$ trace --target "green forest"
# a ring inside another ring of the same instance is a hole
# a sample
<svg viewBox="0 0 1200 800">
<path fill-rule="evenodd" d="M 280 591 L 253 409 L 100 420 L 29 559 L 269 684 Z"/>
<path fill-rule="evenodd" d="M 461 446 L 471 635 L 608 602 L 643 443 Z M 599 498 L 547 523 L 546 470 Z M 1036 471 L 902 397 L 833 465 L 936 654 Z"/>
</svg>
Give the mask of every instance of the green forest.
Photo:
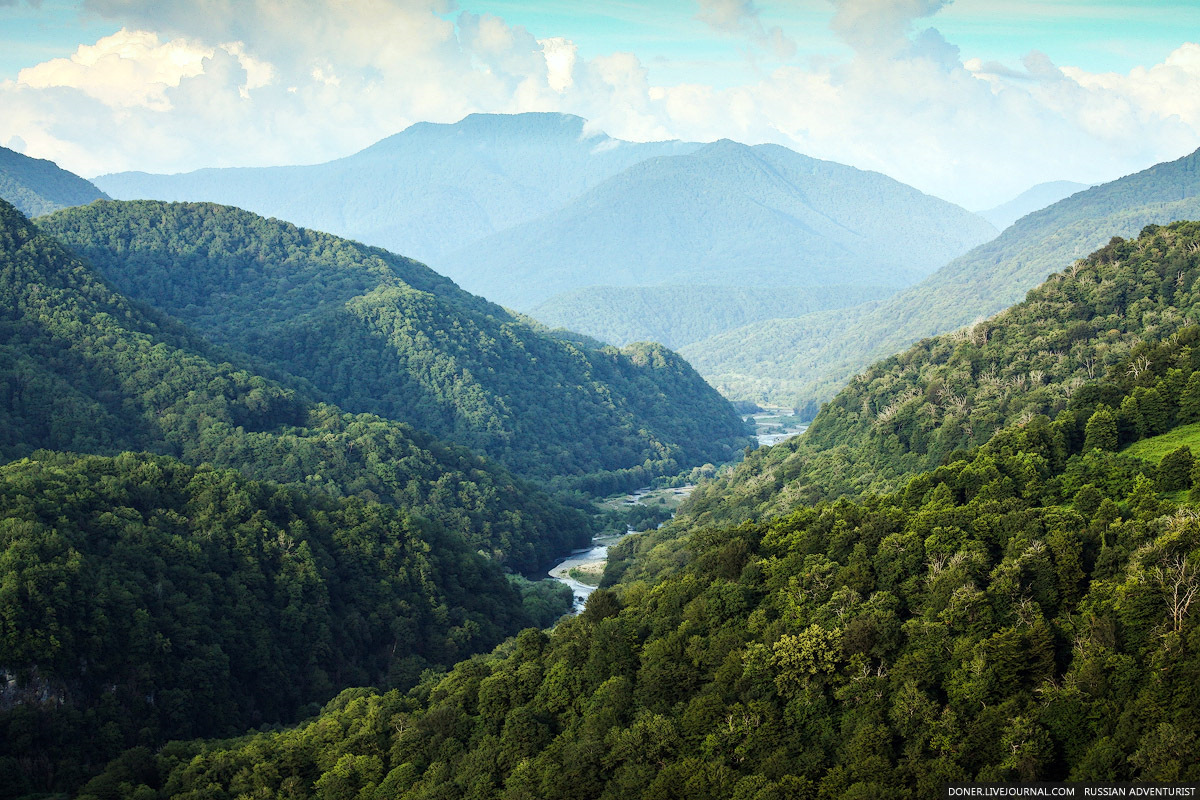
<svg viewBox="0 0 1200 800">
<path fill-rule="evenodd" d="M 824 406 L 805 436 L 769 449 L 755 451 L 731 473 L 696 492 L 682 512 L 696 522 L 735 521 L 782 512 L 797 503 L 898 488 L 907 475 L 937 466 L 955 453 L 986 442 L 999 429 L 1024 422 L 1039 414 L 1055 419 L 1065 413 L 1079 431 L 1102 403 L 1118 418 L 1122 446 L 1193 420 L 1200 376 L 1190 377 L 1200 363 L 1200 263 L 1196 257 L 1200 222 L 1147 227 L 1136 240 L 1117 240 L 1047 280 L 1020 303 L 992 318 L 950 334 L 927 339 L 861 373 Z M 1164 367 L 1165 351 L 1175 360 Z"/>
<path fill-rule="evenodd" d="M 171 739 L 230 735 L 257 726 L 292 722 L 348 685 L 411 685 L 429 665 L 447 666 L 535 622 L 497 564 L 478 558 L 467 542 L 436 524 L 382 505 L 249 480 L 232 471 L 188 467 L 169 457 L 127 454 L 114 458 L 43 453 L 0 467 L 0 650 L 8 679 L 0 711 L 0 796 L 9 797 L 72 785 L 128 747 L 160 745 Z"/>
<path fill-rule="evenodd" d="M 222 739 L 195 739 L 126 750 L 80 790 L 81 798 L 618 798 L 915 798 L 935 796 L 947 782 L 1200 780 L 1195 754 L 1200 734 L 1200 514 L 1200 466 L 1181 432 L 1200 418 L 1200 331 L 1192 313 L 1200 267 L 1200 222 L 1149 227 L 1134 241 L 1118 240 L 1048 281 L 1024 303 L 962 335 L 929 340 L 869 372 L 820 412 L 811 442 L 847 439 L 841 459 L 878 470 L 871 483 L 832 483 L 818 496 L 832 459 L 806 458 L 799 444 L 758 451 L 724 480 L 695 497 L 673 523 L 619 544 L 584 612 L 545 631 L 531 629 L 444 672 L 426 671 L 413 688 L 348 688 L 301 725 Z M 946 399 L 970 382 L 965 405 Z M 1152 462 L 1127 454 L 1140 441 L 1143 449 Z"/>
<path fill-rule="evenodd" d="M 0 201 L 0 800 L 467 798 L 849 800 L 938 797 L 947 782 L 1200 781 L 1200 221 L 1147 225 L 1058 271 L 1011 309 L 873 364 L 822 407 L 806 436 L 751 451 L 740 416 L 676 354 L 655 343 L 608 348 L 582 335 L 552 330 L 468 293 L 422 265 L 388 252 L 215 204 L 103 201 L 30 220 Z M 577 617 L 564 586 L 527 578 L 600 532 L 645 527 L 612 547 L 600 586 Z M 591 500 L 653 480 L 676 483 L 705 476 L 672 521 L 667 508 Z"/>
<path fill-rule="evenodd" d="M 949 782 L 1200 780 L 1195 754 L 1200 716 L 1200 632 L 1194 602 L 1200 594 L 1200 516 L 1161 493 L 1197 485 L 1190 463 L 1174 471 L 1115 453 L 1118 426 L 1096 411 L 1080 436 L 1071 420 L 1038 415 L 886 494 L 803 506 L 769 521 L 694 528 L 675 540 L 677 560 L 651 579 L 637 578 L 616 559 L 584 613 L 547 633 L 531 630 L 406 692 L 345 691 L 311 721 L 287 731 L 129 751 L 85 787 L 81 797 L 502 798 L 897 798 L 937 796 Z M 1164 373 L 1178 363 L 1169 357 L 1151 368 Z M 665 544 L 640 557 L 660 558 Z"/>
<path fill-rule="evenodd" d="M 11 206 L 0 206 L 0 327 L 0 454 L 10 459 L 45 449 L 114 455 L 124 450 L 145 450 L 174 456 L 190 464 L 208 463 L 239 469 L 253 478 L 304 485 L 336 496 L 356 495 L 398 506 L 464 534 L 476 547 L 516 568 L 533 568 L 555 554 L 587 541 L 588 522 L 581 514 L 470 451 L 441 442 L 406 424 L 367 414 L 352 414 L 223 359 L 228 356 L 178 323 L 119 295 L 88 266 L 22 218 Z"/>
<path fill-rule="evenodd" d="M 225 206 L 140 201 L 99 203 L 63 211 L 38 221 L 39 226 L 89 260 L 121 292 L 180 320 L 213 341 L 246 353 L 269 367 L 306 379 L 316 397 L 352 412 L 379 414 L 487 455 L 525 477 L 598 494 L 633 488 L 698 464 L 730 461 L 748 442 L 737 414 L 688 364 L 664 347 L 640 343 L 620 350 L 549 336 L 418 263 L 390 253 Z"/>
</svg>

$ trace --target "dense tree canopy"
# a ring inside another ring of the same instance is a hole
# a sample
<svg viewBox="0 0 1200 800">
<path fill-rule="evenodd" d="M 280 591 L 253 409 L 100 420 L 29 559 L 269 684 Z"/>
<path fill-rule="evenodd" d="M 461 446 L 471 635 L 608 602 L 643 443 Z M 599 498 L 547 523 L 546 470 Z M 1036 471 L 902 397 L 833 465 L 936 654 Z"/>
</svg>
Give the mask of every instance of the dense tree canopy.
<svg viewBox="0 0 1200 800">
<path fill-rule="evenodd" d="M 248 480 L 236 472 L 188 467 L 170 458 L 127 454 L 115 458 L 42 454 L 0 468 L 0 666 L 8 677 L 0 696 L 0 797 L 67 787 L 128 746 L 163 744 L 167 739 L 234 734 L 265 724 L 290 723 L 346 685 L 410 684 L 429 665 L 448 665 L 533 622 L 496 564 L 478 556 L 465 541 L 434 524 L 385 506 Z"/>
<path fill-rule="evenodd" d="M 318 396 L 345 409 L 402 420 L 439 437 L 488 455 L 527 477 L 604 493 L 643 484 L 653 476 L 729 459 L 747 442 L 735 411 L 679 357 L 658 345 L 635 345 L 621 350 L 550 336 L 417 263 L 390 253 L 222 205 L 105 202 L 56 214 L 38 223 L 91 261 L 121 292 L 177 317 L 212 340 L 242 350 L 276 368 L 307 379 Z"/>
<path fill-rule="evenodd" d="M 473 452 L 442 443 L 408 425 L 368 414 L 351 415 L 332 405 L 312 401 L 304 389 L 266 378 L 223 359 L 227 356 L 178 323 L 121 296 L 82 262 L 37 230 L 9 205 L 0 203 L 0 425 L 0 455 L 12 459 L 41 448 L 110 454 L 125 450 L 147 450 L 173 455 L 191 464 L 209 463 L 236 468 L 255 478 L 305 485 L 337 496 L 354 494 L 396 505 L 464 534 L 476 547 L 516 567 L 531 567 L 587 539 L 587 521 Z"/>
<path fill-rule="evenodd" d="M 771 522 L 689 532 L 683 563 L 651 582 L 626 578 L 593 594 L 585 613 L 545 634 L 529 630 L 486 657 L 475 657 L 407 694 L 346 691 L 315 720 L 294 730 L 223 742 L 176 744 L 157 754 L 130 752 L 84 789 L 84 797 L 247 797 L 254 796 L 392 798 L 914 798 L 934 796 L 947 782 L 1200 780 L 1194 750 L 1200 730 L 1200 632 L 1193 595 L 1200 587 L 1200 516 L 1157 495 L 1149 464 L 1098 450 L 1071 453 L 1069 424 L 1037 417 L 1000 433 L 973 454 L 915 478 L 895 494 L 804 507 Z"/>
</svg>

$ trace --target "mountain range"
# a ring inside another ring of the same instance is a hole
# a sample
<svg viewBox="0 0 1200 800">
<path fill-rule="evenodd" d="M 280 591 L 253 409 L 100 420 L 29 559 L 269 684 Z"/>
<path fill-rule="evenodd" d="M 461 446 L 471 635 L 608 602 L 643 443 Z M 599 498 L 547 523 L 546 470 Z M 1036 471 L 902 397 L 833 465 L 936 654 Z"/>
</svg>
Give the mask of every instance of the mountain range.
<svg viewBox="0 0 1200 800">
<path fill-rule="evenodd" d="M 1200 150 L 1189 155 L 1078 193 L 1018 220 L 995 239 L 954 260 L 923 281 L 884 300 L 832 313 L 820 312 L 795 318 L 762 321 L 685 346 L 680 350 L 706 378 L 729 397 L 794 405 L 830 398 L 848 379 L 874 361 L 898 352 L 914 341 L 976 322 L 1017 302 L 1050 273 L 1057 272 L 1116 236 L 1134 236 L 1146 225 L 1200 217 Z"/>
<path fill-rule="evenodd" d="M 742 522 L 694 514 L 720 497 L 704 496 L 671 525 L 627 539 L 613 549 L 603 582 L 582 614 L 547 631 L 530 630 L 405 692 L 349 688 L 312 719 L 286 730 L 128 751 L 82 789 L 81 798 L 289 796 L 431 800 L 442 797 L 555 798 L 920 798 L 944 795 L 946 784 L 1147 783 L 1189 784 L 1200 779 L 1196 760 L 1200 623 L 1193 600 L 1200 587 L 1200 486 L 1191 449 L 1200 439 L 1200 327 L 1193 324 L 1200 297 L 1200 222 L 1147 227 L 1136 240 L 1116 240 L 1035 289 L 1030 298 L 964 337 L 941 336 L 871 369 L 813 425 L 831 435 L 859 427 L 882 461 L 848 464 L 851 471 L 889 463 L 896 489 L 812 503 L 788 491 L 804 464 L 796 447 L 764 448 L 723 488 L 735 506 L 760 509 Z M 1152 461 L 1118 450 L 1133 442 L 1165 451 Z M 932 469 L 905 462 L 909 453 L 941 461 Z"/>
<path fill-rule="evenodd" d="M 38 221 L 41 228 L 84 256 L 123 293 L 183 321 L 215 342 L 245 353 L 279 371 L 308 380 L 313 394 L 346 410 L 379 414 L 490 456 L 526 477 L 614 491 L 692 466 L 727 461 L 746 444 L 742 423 L 731 407 L 680 358 L 660 345 L 640 345 L 620 351 L 548 335 L 416 262 L 376 249 L 225 206 L 138 201 L 100 203 L 63 211 Z"/>
<path fill-rule="evenodd" d="M 312 166 L 200 170 L 178 175 L 123 173 L 98 176 L 94 181 L 114 198 L 218 202 L 390 249 L 438 267 L 442 256 L 466 243 L 546 214 L 621 171 L 648 158 L 692 152 L 701 145 L 679 142 L 635 143 L 621 141 L 589 128 L 580 117 L 554 113 L 530 113 L 515 115 L 473 114 L 454 124 L 418 123 L 348 157 Z"/>
<path fill-rule="evenodd" d="M 465 286 L 523 310 L 558 293 L 593 285 L 640 286 L 691 285 L 746 287 L 852 285 L 860 287 L 897 289 L 915 283 L 947 260 L 996 235 L 990 225 L 966 211 L 880 175 L 806 157 L 776 145 L 747 146 L 723 139 L 688 154 L 650 158 L 605 181 L 555 212 L 472 243 L 442 258 L 437 265 Z"/>
<path fill-rule="evenodd" d="M 179 175 L 114 174 L 96 178 L 97 185 L 118 199 L 215 201 L 353 238 L 422 260 L 471 291 L 526 312 L 561 292 L 575 292 L 570 303 L 560 304 L 553 322 L 594 336 L 605 331 L 587 325 L 609 305 L 603 286 L 704 286 L 768 289 L 795 287 L 813 290 L 832 282 L 872 296 L 913 284 L 953 257 L 997 234 L 989 223 L 962 209 L 880 175 L 806 157 L 773 144 L 751 147 L 726 140 L 708 144 L 623 142 L 592 131 L 583 119 L 561 114 L 472 115 L 453 125 L 419 124 L 347 158 L 315 166 L 260 169 L 214 169 Z M 759 317 L 731 312 L 718 299 L 693 294 L 693 314 L 725 319 L 734 327 Z"/>
</svg>

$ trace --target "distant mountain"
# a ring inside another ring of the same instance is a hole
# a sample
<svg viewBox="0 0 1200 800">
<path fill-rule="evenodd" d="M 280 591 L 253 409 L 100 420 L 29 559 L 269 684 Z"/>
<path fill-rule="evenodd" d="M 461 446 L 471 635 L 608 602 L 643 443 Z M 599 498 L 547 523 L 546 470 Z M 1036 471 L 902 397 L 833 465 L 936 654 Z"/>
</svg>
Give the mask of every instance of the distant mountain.
<svg viewBox="0 0 1200 800">
<path fill-rule="evenodd" d="M 852 285 L 872 299 L 903 288 L 996 233 L 989 222 L 881 175 L 812 159 L 774 145 L 750 147 L 725 140 L 707 145 L 681 142 L 629 143 L 592 131 L 583 119 L 563 114 L 533 113 L 513 115 L 475 114 L 451 125 L 419 123 L 352 156 L 319 165 L 246 169 L 207 169 L 181 175 L 115 174 L 95 179 L 115 198 L 218 202 L 351 238 L 420 259 L 469 290 L 526 312 L 558 295 L 587 287 L 653 286 L 677 299 L 685 292 L 688 315 L 708 322 L 685 336 L 665 337 L 662 326 L 644 326 L 610 294 L 578 294 L 540 311 L 547 321 L 619 343 L 651 338 L 677 345 L 764 317 L 740 292 L 799 287 L 823 293 Z M 795 304 L 768 303 L 774 316 L 791 316 L 815 308 L 836 307 L 853 298 L 844 294 L 835 301 L 800 299 Z M 697 293 L 668 287 L 733 287 L 728 297 Z"/>
<path fill-rule="evenodd" d="M 63 211 L 42 220 L 41 227 L 89 259 L 120 291 L 184 321 L 219 343 L 247 353 L 274 368 L 307 379 L 318 397 L 353 412 L 368 412 L 395 419 L 490 456 L 525 476 L 608 493 L 689 467 L 730 460 L 747 442 L 737 413 L 678 356 L 658 345 L 598 349 L 547 335 L 418 263 L 390 253 L 225 206 L 134 201 L 104 203 Z"/>
<path fill-rule="evenodd" d="M 173 319 L 122 296 L 89 265 L 27 221 L 11 204 L 0 203 L 0 460 L 19 458 L 43 449 L 110 455 L 129 450 L 171 455 L 189 464 L 234 468 L 258 480 L 301 485 L 335 496 L 356 495 L 393 505 L 463 536 L 472 546 L 517 569 L 531 568 L 587 539 L 587 521 L 495 463 L 460 447 L 450 446 L 406 424 L 367 414 L 352 415 L 335 406 L 319 402 L 294 379 L 272 380 L 256 373 L 242 356 L 218 348 Z"/>
<path fill-rule="evenodd" d="M 678 142 L 628 143 L 589 130 L 582 118 L 558 113 L 528 113 L 519 115 L 473 114 L 454 124 L 418 123 L 351 156 L 315 166 L 200 170 L 178 175 L 122 173 L 98 177 L 95 182 L 115 198 L 219 202 L 363 241 L 437 265 L 439 257 L 463 244 L 548 213 L 622 170 L 647 158 L 691 152 L 701 145 Z"/>
<path fill-rule="evenodd" d="M 999 230 L 1004 230 L 1017 220 L 1031 213 L 1042 209 L 1076 193 L 1088 189 L 1091 185 L 1067 181 L 1053 181 L 1036 185 L 1009 201 L 989 210 L 977 212 L 977 214 L 990 222 Z"/>
<path fill-rule="evenodd" d="M 852 306 L 888 296 L 894 292 L 886 288 L 845 285 L 755 287 L 692 285 L 632 287 L 598 286 L 572 290 L 555 296 L 531 309 L 529 314 L 548 325 L 568 327 L 618 346 L 640 341 L 656 341 L 674 349 L 752 322 L 779 317 L 792 317 L 820 310 Z"/>
<path fill-rule="evenodd" d="M 106 195 L 85 179 L 59 167 L 51 161 L 32 158 L 0 146 L 0 199 L 6 200 L 28 217 L 38 216 L 66 207 L 86 204 L 98 199 L 108 199 Z"/>
<path fill-rule="evenodd" d="M 971 324 L 1017 302 L 1049 274 L 1062 269 L 1116 236 L 1134 237 L 1145 225 L 1200 218 L 1200 149 L 1190 155 L 1078 193 L 1020 219 L 995 239 L 951 262 L 923 282 L 881 302 L 839 311 L 753 324 L 682 348 L 683 355 L 709 380 L 731 398 L 798 404 L 830 398 L 850 377 L 874 361 L 897 352 L 919 339 Z"/>
<path fill-rule="evenodd" d="M 438 268 L 470 290 L 524 311 L 561 292 L 592 285 L 640 286 L 701 284 L 745 287 L 845 285 L 900 288 L 923 278 L 951 257 L 995 236 L 995 228 L 971 213 L 879 174 L 813 159 L 776 145 L 747 146 L 723 139 L 689 154 L 654 158 L 634 165 L 548 215 L 469 244 L 438 261 Z"/>
</svg>

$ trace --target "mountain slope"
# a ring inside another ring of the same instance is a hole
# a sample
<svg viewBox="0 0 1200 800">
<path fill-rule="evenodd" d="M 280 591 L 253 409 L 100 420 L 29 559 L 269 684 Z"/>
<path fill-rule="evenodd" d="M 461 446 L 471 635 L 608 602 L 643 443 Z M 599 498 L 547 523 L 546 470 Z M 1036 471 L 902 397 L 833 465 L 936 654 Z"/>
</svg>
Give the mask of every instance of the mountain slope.
<svg viewBox="0 0 1200 800">
<path fill-rule="evenodd" d="M 982 217 L 990 222 L 999 230 L 1004 230 L 1019 219 L 1029 214 L 1042 209 L 1081 191 L 1088 189 L 1090 185 L 1067 181 L 1053 181 L 1036 185 L 1009 201 L 986 211 L 976 212 Z"/>
<path fill-rule="evenodd" d="M 584 287 L 557 295 L 530 309 L 529 315 L 551 326 L 569 328 L 619 346 L 637 341 L 656 341 L 672 348 L 677 348 L 756 321 L 781 317 L 793 317 L 816 311 L 852 306 L 886 297 L 893 292 L 886 288 L 839 285 L 749 287 L 692 285 L 627 287 L 607 286 Z"/>
<path fill-rule="evenodd" d="M 957 452 L 981 445 L 997 430 L 1040 415 L 1069 417 L 1070 435 L 1082 441 L 1085 424 L 1100 402 L 1110 405 L 1120 425 L 1119 438 L 1123 444 L 1173 425 L 1193 369 L 1192 352 L 1200 353 L 1200 253 L 1200 221 L 1147 227 L 1136 241 L 1116 240 L 1030 292 L 1026 300 L 965 330 L 928 339 L 864 371 L 823 408 L 804 436 L 755 452 L 722 479 L 699 488 L 680 511 L 683 519 L 727 522 L 786 513 L 794 503 L 898 488 L 911 474 L 933 468 Z M 1122 406 L 1122 395 L 1134 395 L 1131 407 Z"/>
<path fill-rule="evenodd" d="M 353 415 L 227 362 L 221 352 L 177 322 L 130 302 L 55 240 L 41 233 L 10 205 L 0 202 L 0 429 L 0 458 L 16 459 L 40 448 L 109 454 L 127 450 L 148 450 L 175 456 L 188 463 L 234 467 L 257 479 L 300 484 L 335 495 L 356 494 L 388 502 L 463 534 L 473 546 L 523 569 L 586 540 L 586 521 L 490 462 L 462 448 L 449 446 L 405 424 L 365 414 Z"/>
<path fill-rule="evenodd" d="M 1196 153 L 1082 192 L 1020 219 L 998 237 L 951 262 L 924 281 L 880 303 L 842 311 L 838 316 L 759 323 L 683 348 L 684 355 L 714 384 L 725 386 L 727 396 L 799 404 L 813 398 L 823 400 L 833 395 L 850 377 L 875 360 L 893 354 L 918 339 L 970 324 L 1019 301 L 1030 288 L 1116 236 L 1135 236 L 1144 226 L 1200 217 L 1200 153 Z M 740 382 L 746 356 L 737 343 L 752 340 L 761 343 L 748 359 L 764 365 L 754 378 L 770 387 L 767 397 Z"/>
<path fill-rule="evenodd" d="M 658 346 L 596 349 L 547 336 L 419 264 L 382 251 L 228 207 L 141 201 L 104 203 L 57 213 L 40 224 L 88 259 L 121 291 L 180 319 L 214 339 L 310 381 L 323 398 L 351 411 L 379 413 L 492 456 L 523 474 L 544 480 L 559 477 L 614 491 L 627 483 L 701 464 L 728 460 L 744 445 L 742 424 L 734 410 L 677 356 Z"/>
<path fill-rule="evenodd" d="M 449 797 L 550 798 L 928 798 L 944 794 L 946 784 L 1062 782 L 1196 782 L 1200 772 L 1194 753 L 1200 737 L 1200 618 L 1190 598 L 1200 587 L 1200 521 L 1193 505 L 1178 508 L 1154 489 L 1163 474 L 1145 462 L 1068 441 L 1073 421 L 1038 418 L 1000 432 L 975 452 L 915 477 L 895 494 L 795 508 L 787 517 L 722 529 L 692 528 L 671 566 L 653 582 L 626 579 L 592 594 L 585 612 L 546 633 L 532 631 L 409 692 L 345 691 L 315 719 L 294 729 L 221 742 L 176 743 L 158 754 L 131 751 L 85 788 L 80 800 L 139 794 L 164 798 L 263 796 L 421 800 Z"/>
<path fill-rule="evenodd" d="M 313 166 L 202 170 L 180 175 L 117 174 L 98 177 L 95 182 L 115 198 L 220 202 L 358 240 L 435 264 L 450 249 L 555 209 L 610 176 L 648 157 L 689 152 L 699 146 L 680 142 L 628 143 L 589 131 L 581 118 L 558 113 L 530 113 L 513 115 L 473 114 L 454 124 L 418 123 L 349 157 Z"/>
<path fill-rule="evenodd" d="M 26 216 L 34 217 L 67 207 L 86 204 L 98 199 L 107 199 L 106 195 L 85 179 L 60 168 L 51 161 L 32 158 L 0 146 L 0 197 L 12 204 Z"/>
<path fill-rule="evenodd" d="M 345 686 L 412 682 L 429 665 L 447 666 L 473 652 L 491 647 L 530 622 L 499 567 L 480 557 L 458 536 L 385 506 L 252 481 L 232 471 L 187 467 L 168 457 L 126 454 L 113 458 L 43 454 L 0 467 L 0 651 L 6 675 L 0 696 L 0 797 L 73 789 L 128 746 L 159 746 L 171 739 L 238 734 L 254 726 L 292 723 Z"/>
<path fill-rule="evenodd" d="M 555 212 L 468 245 L 438 261 L 438 267 L 464 287 L 524 310 L 558 293 L 602 282 L 607 285 L 699 284 L 755 287 L 836 284 L 899 288 L 919 280 L 948 259 L 996 235 L 990 224 L 961 209 L 880 175 L 806 157 L 777 145 L 746 146 L 722 139 L 691 154 L 650 159 L 630 167 Z"/>
</svg>

